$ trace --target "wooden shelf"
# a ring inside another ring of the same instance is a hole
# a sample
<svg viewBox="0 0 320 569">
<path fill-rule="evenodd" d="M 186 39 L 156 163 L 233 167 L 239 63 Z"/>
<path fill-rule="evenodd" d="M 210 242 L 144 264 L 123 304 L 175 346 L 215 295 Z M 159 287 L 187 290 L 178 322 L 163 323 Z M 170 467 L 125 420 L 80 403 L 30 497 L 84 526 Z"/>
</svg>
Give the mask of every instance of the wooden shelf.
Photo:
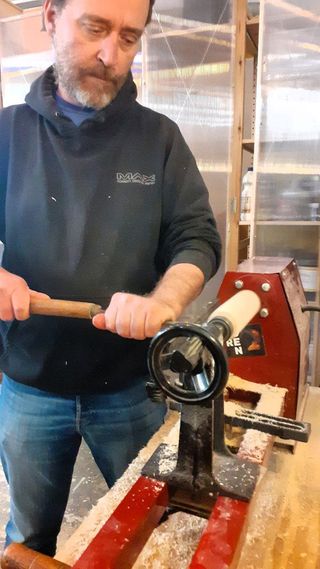
<svg viewBox="0 0 320 569">
<path fill-rule="evenodd" d="M 239 248 L 240 250 L 244 248 L 249 246 L 250 240 L 250 239 L 251 238 L 247 237 L 243 239 L 240 239 L 239 242 Z"/>
<path fill-rule="evenodd" d="M 314 227 L 312 226 L 320 227 L 320 221 L 296 220 L 298 221 L 292 220 L 270 220 L 266 221 L 256 221 L 256 225 L 273 226 L 307 226 Z M 248 223 L 246 222 L 239 222 L 242 223 Z"/>
<path fill-rule="evenodd" d="M 257 221 L 256 219 L 255 224 L 261 226 L 303 226 L 314 227 L 312 226 L 320 227 L 320 221 L 315 221 L 301 220 L 297 221 L 291 220 L 285 221 L 287 220 L 273 220 Z M 239 226 L 250 226 L 252 222 L 248 221 L 243 221 L 239 220 Z"/>
<path fill-rule="evenodd" d="M 252 139 L 243 139 L 242 142 L 243 149 L 244 149 L 253 154 L 254 150 L 254 140 Z"/>
<path fill-rule="evenodd" d="M 267 144 L 271 145 L 271 144 L 279 146 L 284 145 L 288 146 L 288 144 L 292 145 L 297 144 L 301 145 L 302 140 L 278 140 L 274 139 L 276 140 L 271 140 L 267 141 L 261 140 L 259 142 L 260 146 Z M 254 152 L 254 145 L 255 143 L 253 138 L 249 138 L 247 139 L 243 139 L 242 144 L 244 149 L 252 153 Z M 306 142 L 317 142 L 314 140 L 310 139 L 310 141 L 303 141 Z"/>
<path fill-rule="evenodd" d="M 246 25 L 246 57 L 254 57 L 257 55 L 259 38 L 259 16 L 256 16 L 247 20 Z"/>
<path fill-rule="evenodd" d="M 251 18 L 246 21 L 247 32 L 250 37 L 250 38 L 257 48 L 258 48 L 259 38 L 259 17 L 258 15 Z"/>
</svg>

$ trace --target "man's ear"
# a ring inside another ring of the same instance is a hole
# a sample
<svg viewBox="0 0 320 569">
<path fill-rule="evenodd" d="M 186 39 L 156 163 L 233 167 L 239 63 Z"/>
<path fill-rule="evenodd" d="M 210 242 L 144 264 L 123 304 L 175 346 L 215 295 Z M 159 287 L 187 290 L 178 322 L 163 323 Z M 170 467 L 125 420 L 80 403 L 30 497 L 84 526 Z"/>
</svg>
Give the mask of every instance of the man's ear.
<svg viewBox="0 0 320 569">
<path fill-rule="evenodd" d="M 57 14 L 56 8 L 53 6 L 51 0 L 45 0 L 44 4 L 43 5 L 43 20 L 45 28 L 49 35 L 52 36 L 55 30 L 55 22 Z"/>
</svg>

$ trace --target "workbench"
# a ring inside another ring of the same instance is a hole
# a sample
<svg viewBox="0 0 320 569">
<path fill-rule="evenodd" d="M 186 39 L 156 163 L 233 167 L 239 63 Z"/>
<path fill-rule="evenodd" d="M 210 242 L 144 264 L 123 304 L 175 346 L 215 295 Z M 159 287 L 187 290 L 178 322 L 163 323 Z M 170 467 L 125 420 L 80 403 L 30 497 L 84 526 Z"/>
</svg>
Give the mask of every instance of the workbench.
<svg viewBox="0 0 320 569">
<path fill-rule="evenodd" d="M 252 509 L 240 560 L 235 569 L 320 569 L 320 388 L 310 387 L 304 416 L 304 420 L 311 422 L 311 437 L 307 444 L 298 443 L 294 453 L 275 447 L 268 465 L 268 469 L 259 487 Z"/>
<path fill-rule="evenodd" d="M 312 424 L 312 433 L 308 444 L 298 443 L 294 453 L 286 447 L 274 446 L 268 462 L 268 466 L 264 471 L 251 506 L 247 528 L 242 537 L 242 543 L 232 569 L 320 569 L 320 392 L 319 388 L 311 387 L 309 391 L 304 418 Z M 160 442 L 175 443 L 177 436 L 177 413 L 171 412 L 166 422 L 137 457 L 114 487 L 100 500 L 73 535 L 57 552 L 56 558 L 71 565 L 76 561 L 140 475 L 143 466 Z M 179 512 L 172 515 L 155 530 L 134 565 L 134 569 L 187 569 L 207 520 Z"/>
</svg>

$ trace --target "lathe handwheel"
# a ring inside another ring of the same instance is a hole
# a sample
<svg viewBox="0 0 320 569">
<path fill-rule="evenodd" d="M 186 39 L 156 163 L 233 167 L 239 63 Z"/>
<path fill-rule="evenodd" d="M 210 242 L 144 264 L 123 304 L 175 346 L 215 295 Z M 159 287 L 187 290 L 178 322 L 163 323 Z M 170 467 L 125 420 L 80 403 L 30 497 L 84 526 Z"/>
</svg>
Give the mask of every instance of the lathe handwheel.
<svg viewBox="0 0 320 569">
<path fill-rule="evenodd" d="M 149 370 L 152 377 L 165 394 L 174 400 L 183 403 L 196 403 L 216 398 L 224 389 L 228 379 L 228 365 L 224 350 L 220 343 L 209 331 L 206 327 L 195 324 L 183 323 L 171 323 L 161 330 L 152 340 L 149 348 L 148 359 Z M 184 358 L 183 353 L 188 353 L 189 346 L 194 347 L 192 362 Z"/>
</svg>

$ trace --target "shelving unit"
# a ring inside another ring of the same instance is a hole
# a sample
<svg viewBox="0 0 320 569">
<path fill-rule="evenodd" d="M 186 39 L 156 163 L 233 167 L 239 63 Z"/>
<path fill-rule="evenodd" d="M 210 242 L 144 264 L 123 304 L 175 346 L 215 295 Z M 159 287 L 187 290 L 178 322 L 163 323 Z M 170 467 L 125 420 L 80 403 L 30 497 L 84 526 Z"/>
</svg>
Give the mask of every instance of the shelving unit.
<svg viewBox="0 0 320 569">
<path fill-rule="evenodd" d="M 231 153 L 232 172 L 230 178 L 228 191 L 229 199 L 229 208 L 227 214 L 227 235 L 226 268 L 233 271 L 240 262 L 248 257 L 248 249 L 250 241 L 249 222 L 240 222 L 240 208 L 241 182 L 246 166 L 251 164 L 254 151 L 254 143 L 253 129 L 255 108 L 254 93 L 254 81 L 259 39 L 259 16 L 248 19 L 248 11 L 247 0 L 237 0 L 234 4 L 235 40 L 233 86 L 234 84 L 234 118 L 233 137 Z M 248 77 L 250 64 L 252 77 Z M 249 99 L 251 104 L 249 110 L 247 103 Z M 244 136 L 249 131 L 250 137 Z M 250 157 L 245 157 L 247 152 Z"/>
<path fill-rule="evenodd" d="M 241 86 L 235 86 L 235 117 L 241 116 L 241 120 L 237 119 L 238 136 L 232 150 L 232 161 L 235 171 L 230 192 L 232 208 L 229 215 L 230 236 L 228 258 L 228 267 L 231 271 L 247 256 L 276 256 L 293 257 L 297 260 L 308 303 L 320 304 L 320 122 L 319 115 L 320 55 L 320 8 L 318 0 L 310 0 L 307 11 L 303 5 L 303 1 L 289 0 L 280 3 L 273 0 L 261 0 L 259 18 L 254 18 L 251 23 L 246 20 L 246 42 L 243 44 L 243 33 L 245 2 L 238 2 L 237 29 L 241 36 L 236 43 L 235 73 L 241 69 L 242 79 Z M 257 84 L 250 96 L 256 97 L 254 131 L 251 137 L 244 137 L 245 118 L 244 113 L 246 97 L 250 95 L 245 80 L 245 58 L 254 57 L 257 64 Z M 254 168 L 254 188 L 251 219 L 249 223 L 240 221 L 241 180 L 245 169 L 245 160 L 252 159 Z M 320 384 L 319 349 L 319 314 L 313 312 L 312 317 L 310 352 L 310 381 L 316 385 Z"/>
<path fill-rule="evenodd" d="M 290 0 L 276 6 L 272 0 L 267 0 L 262 5 L 263 32 L 260 43 L 257 117 L 256 124 L 257 133 L 254 160 L 256 172 L 256 203 L 251 229 L 252 235 L 250 254 L 262 254 L 272 231 L 274 251 L 285 250 L 288 255 L 296 257 L 308 302 L 318 304 L 320 299 L 320 186 L 320 122 L 315 111 L 319 103 L 320 65 L 319 47 L 320 43 L 320 8 L 317 0 L 311 0 L 306 11 L 301 1 L 300 6 Z M 310 381 L 319 386 L 319 313 L 312 313 L 310 351 Z"/>
</svg>

